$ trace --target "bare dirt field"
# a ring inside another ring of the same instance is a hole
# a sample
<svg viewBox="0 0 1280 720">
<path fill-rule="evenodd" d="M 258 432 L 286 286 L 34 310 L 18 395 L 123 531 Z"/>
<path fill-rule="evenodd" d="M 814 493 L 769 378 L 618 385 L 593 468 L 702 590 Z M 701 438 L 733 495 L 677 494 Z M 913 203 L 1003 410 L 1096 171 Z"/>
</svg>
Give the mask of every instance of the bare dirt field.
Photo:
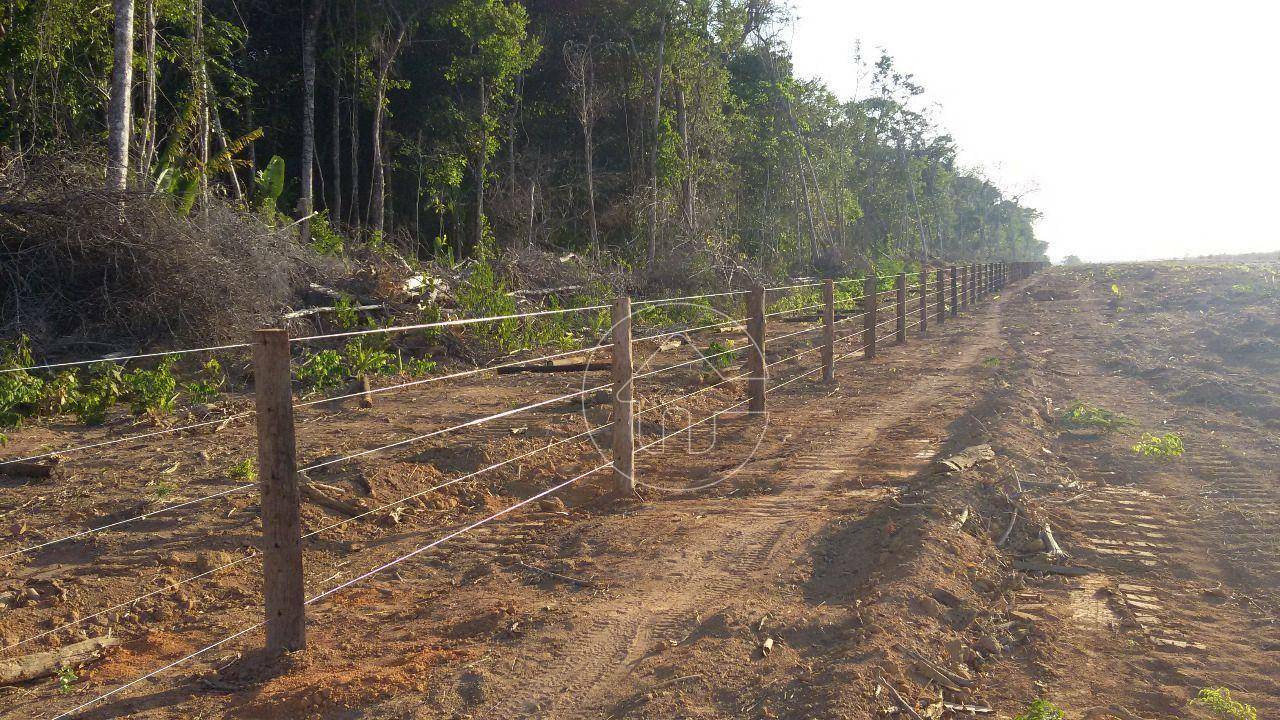
<svg viewBox="0 0 1280 720">
<path fill-rule="evenodd" d="M 1075 718 L 1211 717 L 1189 703 L 1200 688 L 1224 686 L 1267 719 L 1280 713 L 1280 282 L 1275 266 L 1153 264 L 1046 270 L 901 345 L 885 342 L 875 360 L 842 359 L 832 386 L 811 374 L 770 393 L 768 420 L 730 413 L 638 454 L 641 493 L 626 501 L 610 500 L 604 471 L 326 597 L 308 608 L 308 649 L 271 665 L 254 656 L 263 634 L 254 630 L 79 711 L 88 718 L 899 718 L 1014 717 L 1036 698 L 1049 698 Z M 74 676 L 0 688 L 0 718 L 53 717 L 261 621 L 257 494 L 251 488 L 65 543 L 0 558 L 0 644 L 9 658 L 111 633 L 124 642 Z M 89 459 L 67 459 L 52 480 L 0 476 L 0 555 L 153 509 L 159 484 L 172 504 L 236 487 L 227 468 L 255 452 L 251 419 L 168 439 L 106 446 Z M 584 439 L 417 497 L 406 508 L 357 518 L 308 503 L 305 513 L 307 594 L 324 592 L 608 460 Z M 310 477 L 369 510 L 578 433 L 607 415 L 606 396 L 589 395 L 317 471 Z M 299 414 L 300 463 L 313 463 L 584 387 L 580 375 L 517 375 L 379 395 L 374 408 L 319 404 Z M 695 365 L 640 386 L 641 411 L 706 385 L 709 374 Z M 735 381 L 685 401 L 665 423 L 674 428 L 742 400 Z M 14 434 L 5 457 L 60 446 L 70 429 L 44 425 Z M 1178 434 L 1186 449 L 1179 457 L 1143 456 L 1132 449 L 1146 435 Z M 938 462 L 984 443 L 995 455 L 959 472 Z M 770 370 L 780 384 L 819 364 L 812 352 Z M 809 348 L 809 335 L 770 344 L 771 361 Z M 1049 555 L 1040 535 L 1046 524 L 1066 555 Z M 771 336 L 801 328 L 778 323 Z"/>
</svg>

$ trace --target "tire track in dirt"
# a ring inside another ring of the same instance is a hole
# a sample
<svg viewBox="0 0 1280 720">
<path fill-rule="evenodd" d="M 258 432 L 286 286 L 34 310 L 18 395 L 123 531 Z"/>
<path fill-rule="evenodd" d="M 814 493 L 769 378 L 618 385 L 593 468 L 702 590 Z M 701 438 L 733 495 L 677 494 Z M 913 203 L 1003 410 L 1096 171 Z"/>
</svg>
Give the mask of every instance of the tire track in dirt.
<svg viewBox="0 0 1280 720">
<path fill-rule="evenodd" d="M 731 501 L 697 502 L 686 509 L 707 519 L 696 532 L 682 538 L 682 548 L 660 548 L 667 555 L 655 561 L 666 570 L 662 577 L 634 575 L 624 596 L 588 609 L 587 631 L 573 639 L 548 668 L 516 661 L 505 674 L 492 678 L 503 700 L 477 711 L 480 717 L 595 717 L 611 701 L 635 692 L 627 677 L 633 668 L 663 643 L 678 643 L 697 631 L 700 619 L 756 587 L 767 586 L 807 551 L 802 542 L 822 527 L 827 517 L 814 509 L 833 497 L 837 484 L 846 479 L 859 455 L 881 438 L 901 445 L 904 436 L 923 441 L 918 414 L 935 407 L 942 398 L 962 396 L 965 402 L 975 379 L 966 370 L 974 369 L 1000 340 L 1000 302 L 967 337 L 949 367 L 937 367 L 913 384 L 868 407 L 856 398 L 840 398 L 840 407 L 807 405 L 799 415 L 788 418 L 787 428 L 812 428 L 833 412 L 852 410 L 846 422 L 824 422 L 829 431 L 820 448 L 786 462 L 782 494 Z M 933 454 L 911 447 L 902 466 L 904 478 L 928 464 Z M 749 466 L 739 477 L 746 481 L 771 471 Z M 935 448 L 945 439 L 945 428 L 928 427 Z"/>
<path fill-rule="evenodd" d="M 1042 648 L 1061 672 L 1061 689 L 1053 691 L 1065 707 L 1109 711 L 1115 716 L 1184 716 L 1187 701 L 1197 688 L 1226 684 L 1245 689 L 1261 711 L 1271 706 L 1277 689 L 1272 652 L 1280 648 L 1274 616 L 1246 593 L 1276 585 L 1275 538 L 1261 531 L 1263 518 L 1273 517 L 1280 504 L 1267 482 L 1266 462 L 1252 461 L 1222 445 L 1231 436 L 1197 431 L 1196 416 L 1143 376 L 1114 372 L 1105 359 L 1106 332 L 1080 332 L 1077 327 L 1103 315 L 1106 300 L 1083 289 L 1075 315 L 1032 309 L 1042 340 L 1023 335 L 1028 355 L 1044 358 L 1023 379 L 1041 395 L 1103 403 L 1148 427 L 1165 420 L 1187 435 L 1185 456 L 1165 463 L 1135 457 L 1126 441 L 1095 439 L 1085 444 L 1064 435 L 1053 454 L 1083 482 L 1089 495 L 1051 499 L 1055 520 L 1071 532 L 1067 550 L 1098 572 L 1066 583 L 1046 582 L 1044 592 L 1069 618 L 1059 637 Z M 1067 348 L 1053 345 L 1053 338 L 1069 335 L 1078 341 Z M 1061 284 L 1061 278 L 1046 274 L 1035 281 L 1040 285 Z M 1150 352 L 1169 358 L 1174 351 L 1157 347 Z M 1256 521 L 1242 528 L 1242 517 Z M 1104 698 L 1111 706 L 1096 706 Z"/>
</svg>

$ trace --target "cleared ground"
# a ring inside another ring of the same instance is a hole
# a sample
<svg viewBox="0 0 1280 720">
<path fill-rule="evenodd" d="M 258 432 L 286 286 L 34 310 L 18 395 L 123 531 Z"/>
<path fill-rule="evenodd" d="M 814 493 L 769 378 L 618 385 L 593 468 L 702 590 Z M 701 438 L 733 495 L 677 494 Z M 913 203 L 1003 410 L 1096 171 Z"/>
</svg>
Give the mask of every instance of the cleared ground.
<svg viewBox="0 0 1280 720">
<path fill-rule="evenodd" d="M 1202 687 L 1224 685 L 1268 718 L 1280 711 L 1280 630 L 1277 626 L 1280 388 L 1280 287 L 1270 267 L 1137 265 L 1046 272 L 901 347 L 886 343 L 876 361 L 843 360 L 833 388 L 806 377 L 771 394 L 769 423 L 734 415 L 640 456 L 641 476 L 657 485 L 687 488 L 743 466 L 732 478 L 691 494 L 646 490 L 634 501 L 609 502 L 603 473 L 563 495 L 432 550 L 318 604 L 311 613 L 310 648 L 269 671 L 250 652 L 261 640 L 253 633 L 109 699 L 85 716 L 382 718 L 523 717 L 866 718 L 900 709 L 895 692 L 925 717 L 964 716 L 958 705 L 989 707 L 1010 718 L 1035 698 L 1050 698 L 1078 718 L 1195 717 L 1187 702 Z M 252 492 L 45 552 L 3 560 L 6 587 L 36 588 L 42 601 L 7 611 L 0 623 L 7 644 L 70 618 L 245 556 L 255 534 Z M 54 679 L 2 691 L 2 717 L 52 716 L 258 620 L 258 562 L 253 559 L 86 624 L 90 636 L 114 631 L 129 640 L 61 693 Z M 190 498 L 227 485 L 225 467 L 252 452 L 248 429 L 233 425 L 200 441 L 124 447 L 51 483 L 4 486 L 0 500 L 13 545 L 147 506 L 138 495 L 177 462 Z M 322 533 L 307 549 L 309 591 L 322 591 L 603 460 L 584 442 L 425 497 L 396 520 L 384 513 Z M 306 459 L 328 457 L 582 387 L 576 375 L 444 386 L 412 399 L 389 394 L 374 409 L 334 408 L 307 414 L 298 431 Z M 512 418 L 471 436 L 359 461 L 314 478 L 379 504 L 585 429 L 578 403 Z M 1062 413 L 1079 401 L 1126 417 L 1113 429 L 1066 427 Z M 1187 448 L 1182 458 L 1144 458 L 1131 449 L 1144 433 L 1178 433 Z M 996 458 L 964 472 L 938 473 L 936 461 L 985 442 Z M 706 374 L 692 367 L 687 375 L 639 390 L 651 404 L 698 388 Z M 694 419 L 739 400 L 741 389 L 731 384 L 699 396 L 688 410 Z M 1088 570 L 1073 577 L 1016 570 L 1015 560 Z M 1046 520 L 1068 557 L 1046 558 L 1038 532 Z M 781 382 L 818 363 L 813 353 L 775 368 Z M 308 506 L 307 529 L 325 527 L 343 516 Z M 54 441 L 57 428 L 15 441 L 20 451 Z M 803 336 L 770 353 L 779 359 L 806 347 Z M 1020 518 L 1000 548 L 1014 506 Z"/>
</svg>

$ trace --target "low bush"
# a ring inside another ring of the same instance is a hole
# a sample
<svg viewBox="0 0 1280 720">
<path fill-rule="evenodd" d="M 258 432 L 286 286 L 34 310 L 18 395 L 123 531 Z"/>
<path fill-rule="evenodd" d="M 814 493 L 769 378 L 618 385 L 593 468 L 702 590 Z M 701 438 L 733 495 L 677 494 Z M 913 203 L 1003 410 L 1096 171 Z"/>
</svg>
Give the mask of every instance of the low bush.
<svg viewBox="0 0 1280 720">
<path fill-rule="evenodd" d="M 1202 688 L 1196 698 L 1191 701 L 1191 705 L 1205 708 L 1223 720 L 1257 720 L 1257 713 L 1255 707 L 1236 701 L 1231 698 L 1229 689 L 1224 687 Z"/>
</svg>

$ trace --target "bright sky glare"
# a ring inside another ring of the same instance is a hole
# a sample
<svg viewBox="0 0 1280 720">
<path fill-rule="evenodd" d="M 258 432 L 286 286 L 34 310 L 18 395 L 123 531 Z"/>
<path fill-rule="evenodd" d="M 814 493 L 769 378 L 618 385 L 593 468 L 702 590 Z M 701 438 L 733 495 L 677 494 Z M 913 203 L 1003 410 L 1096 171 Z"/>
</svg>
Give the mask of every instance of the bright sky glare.
<svg viewBox="0 0 1280 720">
<path fill-rule="evenodd" d="M 799 75 L 822 78 L 846 100 L 860 90 L 852 55 L 858 39 L 869 64 L 885 49 L 926 88 L 925 102 L 935 103 L 934 117 L 955 136 L 965 166 L 979 166 L 1008 192 L 1032 190 L 1023 201 L 1045 213 L 1036 230 L 1055 261 L 1073 253 L 1088 261 L 1118 261 L 1221 253 L 1280 250 L 1276 205 L 1280 190 L 1280 143 L 1274 130 L 1280 115 L 1280 70 L 1275 33 L 1280 24 L 1280 4 L 1250 0 L 1189 1 L 1181 0 L 1079 0 L 1069 3 L 1016 0 L 897 0 L 873 3 L 848 0 L 794 0 L 798 23 L 789 33 Z"/>
</svg>

